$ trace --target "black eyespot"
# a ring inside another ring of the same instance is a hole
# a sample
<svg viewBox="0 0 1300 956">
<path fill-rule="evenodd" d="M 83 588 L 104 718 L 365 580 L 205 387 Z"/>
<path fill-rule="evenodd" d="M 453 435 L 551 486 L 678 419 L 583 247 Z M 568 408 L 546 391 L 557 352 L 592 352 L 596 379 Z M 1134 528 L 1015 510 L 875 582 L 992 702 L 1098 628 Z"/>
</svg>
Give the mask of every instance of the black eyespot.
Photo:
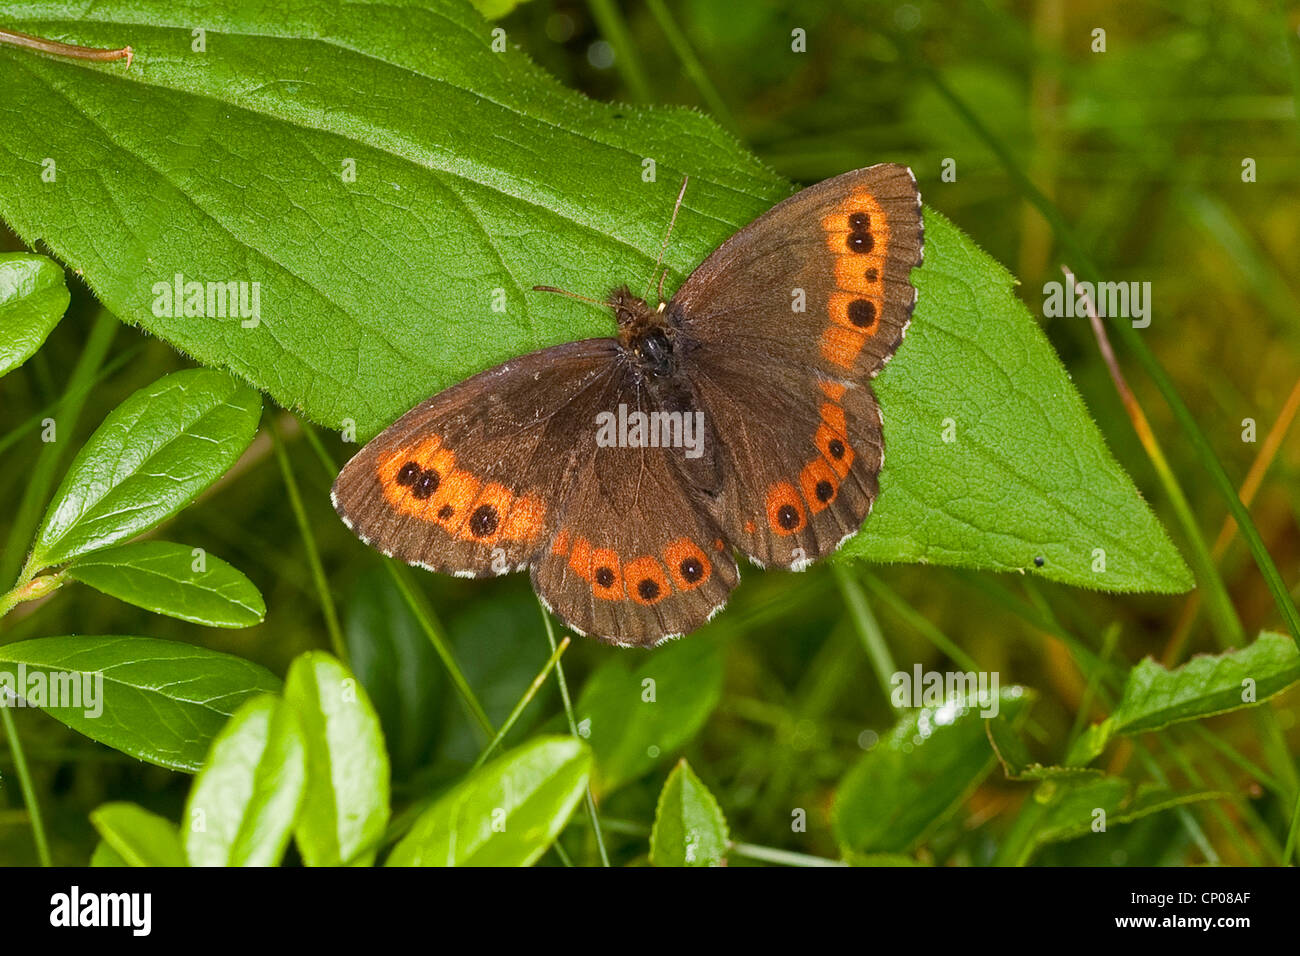
<svg viewBox="0 0 1300 956">
<path fill-rule="evenodd" d="M 879 276 L 878 270 L 874 267 L 865 270 L 864 275 L 865 280 L 873 283 L 878 280 Z"/>
<path fill-rule="evenodd" d="M 1045 558 L 1041 556 L 1034 557 L 1034 562 L 1035 566 L 1040 568 L 1044 566 L 1045 562 Z"/>
<path fill-rule="evenodd" d="M 454 513 L 454 508 L 449 505 L 444 505 L 439 510 L 437 515 L 439 519 L 444 520 L 451 518 Z"/>
<path fill-rule="evenodd" d="M 786 530 L 791 530 L 798 526 L 799 522 L 799 515 L 797 510 L 791 505 L 787 504 L 782 506 L 777 513 L 777 520 L 781 527 Z"/>
<path fill-rule="evenodd" d="M 489 504 L 485 504 L 478 507 L 471 516 L 469 526 L 471 533 L 477 537 L 484 537 L 490 535 L 498 528 L 499 516 L 496 508 Z"/>
<path fill-rule="evenodd" d="M 838 439 L 832 439 L 828 444 L 828 450 L 833 458 L 838 460 L 843 458 L 846 450 L 844 443 Z"/>
<path fill-rule="evenodd" d="M 647 578 L 641 580 L 637 586 L 639 594 L 644 601 L 651 601 L 658 597 L 660 590 L 658 583 L 651 579 Z"/>
<path fill-rule="evenodd" d="M 848 237 L 846 243 L 849 250 L 856 253 L 867 253 L 871 251 L 874 246 L 874 241 L 872 235 L 866 232 L 853 232 Z"/>
<path fill-rule="evenodd" d="M 408 486 L 412 484 L 421 470 L 420 466 L 414 461 L 407 461 L 401 468 L 396 477 L 397 484 Z"/>
<path fill-rule="evenodd" d="M 857 327 L 863 328 L 871 326 L 874 322 L 876 315 L 876 307 L 871 301 L 864 299 L 855 299 L 849 303 L 847 311 L 850 322 Z"/>
<path fill-rule="evenodd" d="M 608 567 L 603 566 L 596 569 L 594 576 L 597 584 L 603 588 L 608 588 L 614 583 L 615 577 L 613 570 Z"/>
<path fill-rule="evenodd" d="M 427 499 L 436 491 L 440 483 L 440 476 L 436 470 L 423 470 L 414 481 L 412 487 L 412 494 L 419 499 Z"/>
<path fill-rule="evenodd" d="M 690 583 L 694 583 L 699 580 L 703 576 L 704 570 L 702 563 L 695 557 L 688 557 L 682 560 L 679 569 L 683 579 Z"/>
<path fill-rule="evenodd" d="M 854 232 L 864 232 L 869 230 L 870 226 L 870 219 L 869 215 L 863 212 L 855 212 L 848 217 L 848 222 L 850 230 Z"/>
<path fill-rule="evenodd" d="M 815 487 L 815 494 L 818 500 L 824 503 L 829 502 L 834 495 L 835 489 L 831 482 L 826 480 L 820 480 Z"/>
</svg>

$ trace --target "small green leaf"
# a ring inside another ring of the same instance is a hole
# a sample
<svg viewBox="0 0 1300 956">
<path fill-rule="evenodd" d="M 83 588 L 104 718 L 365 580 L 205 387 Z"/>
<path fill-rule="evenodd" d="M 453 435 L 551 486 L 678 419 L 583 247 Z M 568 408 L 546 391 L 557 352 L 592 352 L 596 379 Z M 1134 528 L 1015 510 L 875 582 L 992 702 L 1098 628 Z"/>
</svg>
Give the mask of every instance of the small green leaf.
<svg viewBox="0 0 1300 956">
<path fill-rule="evenodd" d="M 186 809 L 184 847 L 191 866 L 275 866 L 280 862 L 293 830 L 305 785 L 305 758 L 297 721 L 286 705 L 273 695 L 263 695 L 247 702 L 233 716 L 214 741 L 209 755 L 193 784 Z"/>
<path fill-rule="evenodd" d="M 0 377 L 18 367 L 36 352 L 67 310 L 70 299 L 62 267 L 46 257 L 28 253 L 0 253 Z"/>
<path fill-rule="evenodd" d="M 832 818 L 837 839 L 845 851 L 855 853 L 905 853 L 920 842 L 958 807 L 989 771 L 996 760 L 985 732 L 981 703 L 973 696 L 906 712 L 844 778 L 835 797 Z M 1026 706 L 1029 695 L 1022 687 L 1003 688 L 998 696 L 998 713 L 1014 721 Z"/>
<path fill-rule="evenodd" d="M 260 416 L 260 396 L 225 373 L 200 369 L 173 373 L 134 393 L 111 413 L 78 452 L 53 498 L 36 539 L 32 561 L 37 569 L 59 564 L 141 533 L 183 508 L 235 462 L 254 437 Z"/>
<path fill-rule="evenodd" d="M 1266 700 L 1300 680 L 1300 652 L 1290 637 L 1265 631 L 1252 644 L 1216 655 L 1197 655 L 1175 670 L 1169 670 L 1150 658 L 1140 661 L 1130 672 L 1121 699 L 1111 717 L 1115 732 L 1128 735 L 1158 729 L 1173 723 L 1201 718 L 1249 706 Z"/>
<path fill-rule="evenodd" d="M 389 818 L 389 765 L 379 720 L 360 682 L 330 654 L 313 650 L 294 659 L 285 682 L 284 698 L 299 722 L 306 755 L 306 790 L 294 835 L 304 861 L 308 866 L 370 865 Z"/>
<path fill-rule="evenodd" d="M 135 804 L 126 802 L 114 802 L 101 805 L 89 814 L 91 822 L 111 851 L 117 854 L 129 867 L 182 867 L 186 864 L 176 826 L 170 821 Z"/>
<path fill-rule="evenodd" d="M 78 732 L 124 753 L 167 768 L 190 772 L 198 771 L 214 738 L 241 703 L 259 693 L 279 690 L 279 681 L 261 666 L 234 656 L 191 645 L 135 636 L 59 636 L 0 645 L 0 662 L 24 665 L 27 683 L 14 688 L 18 694 Z M 71 688 L 82 697 L 71 705 L 51 706 L 51 695 L 56 687 Z M 38 698 L 34 682 L 38 680 L 43 687 Z"/>
<path fill-rule="evenodd" d="M 1224 794 L 1211 791 L 1195 791 L 1175 793 L 1161 787 L 1142 785 L 1135 790 L 1129 781 L 1113 776 L 1093 780 L 1043 784 L 1035 794 L 1034 799 L 1047 805 L 1045 812 L 1039 817 L 1033 839 L 1034 846 L 1066 840 L 1139 819 L 1180 805 L 1222 798 Z"/>
<path fill-rule="evenodd" d="M 416 820 L 408 834 L 397 844 L 385 864 L 391 866 L 527 866 L 536 861 L 555 840 L 586 791 L 592 764 L 591 752 L 585 744 L 571 737 L 546 736 L 537 738 L 502 755 L 457 784 Z"/>
<path fill-rule="evenodd" d="M 612 656 L 586 681 L 574 712 L 582 734 L 587 738 L 595 755 L 596 767 L 594 788 L 605 795 L 651 771 L 662 760 L 667 760 L 699 731 L 721 697 L 723 677 L 721 646 L 706 638 L 692 638 L 658 649 L 634 670 L 627 665 L 628 655 Z"/>
<path fill-rule="evenodd" d="M 1084 730 L 1070 747 L 1065 763 L 1072 767 L 1084 767 L 1101 755 L 1109 742 L 1113 729 L 1112 719 L 1107 719 Z"/>
<path fill-rule="evenodd" d="M 259 591 L 244 574 L 220 559 L 207 554 L 195 555 L 195 549 L 176 543 L 144 541 L 128 543 L 93 552 L 75 560 L 68 569 L 69 576 L 115 598 L 145 609 L 207 626 L 238 628 L 256 625 L 265 618 L 265 605 Z"/>
<path fill-rule="evenodd" d="M 671 772 L 660 794 L 650 839 L 650 860 L 654 866 L 725 866 L 725 857 L 729 844 L 728 828 L 723 812 L 712 794 L 683 757 Z"/>
</svg>

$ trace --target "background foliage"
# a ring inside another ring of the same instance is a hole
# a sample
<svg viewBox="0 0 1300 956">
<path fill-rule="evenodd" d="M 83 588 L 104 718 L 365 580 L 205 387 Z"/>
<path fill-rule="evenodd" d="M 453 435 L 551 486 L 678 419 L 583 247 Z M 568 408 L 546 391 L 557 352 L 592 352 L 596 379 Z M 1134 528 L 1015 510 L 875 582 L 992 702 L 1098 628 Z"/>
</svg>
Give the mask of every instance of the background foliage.
<svg viewBox="0 0 1300 956">
<path fill-rule="evenodd" d="M 1196 671 L 1200 696 L 1125 666 L 1151 653 L 1172 664 L 1287 624 L 1249 551 L 1236 538 L 1210 548 L 1227 510 L 1203 451 L 1187 438 L 1158 388 L 1122 346 L 1121 361 L 1168 461 L 1143 446 L 1081 319 L 1041 321 L 1111 447 L 1190 558 L 1201 588 L 1190 597 L 1107 597 L 1023 577 L 919 567 L 818 566 L 801 577 L 751 572 L 726 615 L 688 641 L 647 657 L 577 642 L 563 656 L 613 862 L 777 861 L 1142 863 L 1279 861 L 1286 854 L 1296 797 L 1293 645 L 1261 641 L 1248 671 L 1270 679 L 1268 707 L 1137 734 L 1216 710 L 1239 670 Z M 1031 315 L 1059 264 L 1153 284 L 1157 311 L 1137 346 L 1157 355 L 1234 484 L 1250 492 L 1256 524 L 1288 587 L 1298 583 L 1296 443 L 1283 441 L 1297 402 L 1296 229 L 1296 21 L 1242 2 L 1165 5 L 826 4 L 558 3 L 533 0 L 500 21 L 510 40 L 565 84 L 603 100 L 703 107 L 780 176 L 807 182 L 883 159 L 913 165 L 926 198 L 1015 274 Z M 236 466 L 166 527 L 168 538 L 205 547 L 250 576 L 265 597 L 266 623 L 223 631 L 151 615 L 107 596 L 135 586 L 103 556 L 51 600 L 23 605 L 4 622 L 4 644 L 54 634 L 145 634 L 228 652 L 284 675 L 302 652 L 328 646 L 362 679 L 388 747 L 395 826 L 475 797 L 464 775 L 551 655 L 541 617 L 522 576 L 486 583 L 391 574 L 335 521 L 324 492 L 349 447 L 270 406 L 262 432 Z M 75 451 L 106 414 L 135 391 L 188 364 L 169 347 L 100 315 L 88 290 L 74 282 L 72 311 L 32 360 L 0 381 L 5 586 Z M 57 861 L 84 862 L 97 842 L 125 855 L 154 824 L 123 800 L 178 821 L 199 798 L 188 777 L 138 763 L 32 711 L 14 711 Z M 327 223 L 317 269 L 348 261 L 348 248 L 381 239 L 393 262 L 374 284 L 432 301 L 440 357 L 449 342 L 479 343 L 471 319 L 441 305 L 457 294 L 401 203 L 363 236 Z M 895 714 L 881 681 L 916 661 L 928 670 L 989 670 L 1036 693 L 1007 701 L 1004 727 L 962 718 L 913 750 L 927 712 Z M 502 749 L 529 742 L 497 773 L 527 778 L 529 764 L 555 749 L 559 776 L 536 787 L 571 812 L 586 758 L 543 733 L 568 730 L 554 680 L 547 680 L 512 727 Z M 609 204 L 578 189 L 548 200 L 615 242 L 588 262 L 632 259 L 617 243 L 654 250 L 663 218 L 652 200 L 617 220 L 592 215 Z M 154 129 L 108 128 L 151 161 L 188 169 L 207 127 L 186 128 L 172 94 L 156 95 Z M 338 834 L 305 783 L 298 845 L 308 862 L 364 857 L 389 805 L 369 807 L 361 831 Z M 742 152 L 686 114 L 637 127 L 666 154 L 695 151 L 722 178 Z M 599 317 L 546 303 L 547 322 L 491 345 L 503 352 L 598 331 Z M 4 787 L 0 860 L 34 861 L 30 823 L 16 788 Z M 311 97 L 362 103 L 365 90 L 342 68 L 278 102 L 307 109 Z M 397 408 L 461 373 L 452 362 L 392 384 L 380 403 Z M 329 377 L 297 376 L 286 361 L 281 396 L 291 405 L 330 401 Z M 581 808 L 560 840 L 564 858 L 591 863 L 600 853 Z M 317 700 L 328 658 L 298 661 L 285 700 Z M 270 758 L 278 711 L 259 700 L 240 719 Z M 130 266 L 130 215 L 96 244 L 104 261 Z M 195 860 L 237 859 L 250 848 L 237 826 L 229 840 L 185 849 Z M 720 237 L 698 227 L 673 247 L 680 272 Z M 507 239 L 513 257 L 544 260 L 546 237 L 525 230 Z M 615 279 L 575 264 L 572 274 L 535 276 L 577 288 Z M 231 237 L 169 218 L 181 241 L 222 243 Z M 496 214 L 486 232 L 500 236 L 511 216 L 475 192 L 465 208 Z M 743 218 L 744 206 L 705 182 L 701 202 Z M 1097 836 L 1078 824 L 1097 805 L 1109 808 L 1114 830 Z M 6 52 L 24 76 L 58 76 L 47 61 Z M 484 860 L 528 862 L 531 847 L 488 846 Z M 652 711 L 629 706 L 647 675 L 661 687 Z M 39 443 L 40 420 L 57 407 L 60 441 Z M 428 840 L 396 852 L 409 862 L 437 854 Z M 451 673 L 425 634 L 430 625 L 445 638 Z M 790 53 L 792 29 L 806 29 L 810 54 Z M 779 180 L 755 164 L 742 171 L 778 192 Z M 2 5 L 31 29 L 32 5 Z M 292 767 L 293 744 L 281 744 L 272 765 Z M 1107 53 L 1091 53 L 1094 28 L 1107 29 Z M 1257 161 L 1258 182 L 1242 182 L 1242 158 Z M 78 38 L 124 42 L 102 25 Z M 105 83 L 93 104 L 112 109 L 115 89 Z M 233 95 L 264 99 L 275 92 L 253 84 Z M 956 159 L 956 182 L 939 178 L 945 158 Z M 199 358 L 221 343 L 182 343 Z M 1245 418 L 1256 421 L 1257 441 L 1242 441 Z M 307 296 L 295 305 L 305 315 L 324 306 Z M 1178 577 L 1163 552 L 1152 567 Z M 539 816 L 537 846 L 552 828 Z M 579 110 L 561 118 L 581 131 Z"/>
</svg>

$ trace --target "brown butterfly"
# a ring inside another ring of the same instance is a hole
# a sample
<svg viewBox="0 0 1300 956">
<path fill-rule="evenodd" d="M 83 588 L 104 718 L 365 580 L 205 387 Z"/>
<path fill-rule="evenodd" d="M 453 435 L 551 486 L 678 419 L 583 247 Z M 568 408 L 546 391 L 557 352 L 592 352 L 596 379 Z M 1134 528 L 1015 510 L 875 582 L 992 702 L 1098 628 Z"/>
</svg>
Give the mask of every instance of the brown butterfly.
<svg viewBox="0 0 1300 956">
<path fill-rule="evenodd" d="M 860 528 L 876 497 L 883 453 L 881 410 L 868 383 L 900 346 L 917 299 L 909 272 L 922 261 L 921 202 L 914 175 L 903 165 L 881 164 L 823 181 L 776 205 L 715 250 L 666 303 L 653 307 L 623 286 L 611 294 L 619 337 L 569 343 L 519 357 L 443 391 L 413 409 L 362 449 L 342 470 L 331 495 L 336 509 L 353 533 L 383 553 L 433 571 L 479 577 L 528 568 L 540 599 L 569 629 L 619 645 L 647 646 L 692 631 L 720 610 L 740 577 L 733 549 L 757 563 L 799 569 L 833 551 Z"/>
</svg>

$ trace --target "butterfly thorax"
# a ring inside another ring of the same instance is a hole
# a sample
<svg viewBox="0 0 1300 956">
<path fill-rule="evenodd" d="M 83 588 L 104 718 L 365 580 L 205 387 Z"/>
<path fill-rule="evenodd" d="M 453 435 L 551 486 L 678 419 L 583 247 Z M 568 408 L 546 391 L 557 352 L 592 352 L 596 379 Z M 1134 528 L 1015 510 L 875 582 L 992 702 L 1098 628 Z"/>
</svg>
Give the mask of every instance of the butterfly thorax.
<svg viewBox="0 0 1300 956">
<path fill-rule="evenodd" d="M 618 341 L 625 354 L 643 375 L 654 378 L 667 378 L 674 375 L 677 367 L 673 349 L 674 329 L 668 320 L 663 307 L 653 308 L 643 299 L 633 294 L 624 286 L 612 291 L 610 302 L 616 316 L 619 330 Z"/>
</svg>

